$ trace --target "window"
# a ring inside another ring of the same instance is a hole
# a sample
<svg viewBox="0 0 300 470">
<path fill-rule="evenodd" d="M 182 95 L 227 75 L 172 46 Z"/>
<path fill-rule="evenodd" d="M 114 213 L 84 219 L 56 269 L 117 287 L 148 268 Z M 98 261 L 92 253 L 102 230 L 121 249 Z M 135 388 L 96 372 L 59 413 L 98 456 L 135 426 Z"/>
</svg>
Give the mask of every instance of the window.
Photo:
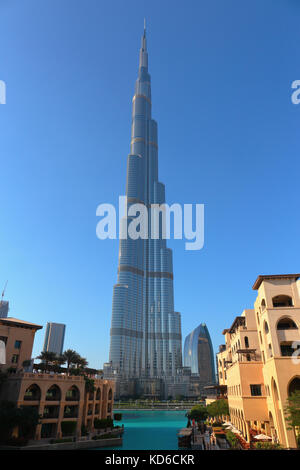
<svg viewBox="0 0 300 470">
<path fill-rule="evenodd" d="M 261 396 L 262 394 L 261 389 L 261 385 L 259 384 L 251 384 L 250 387 L 251 392 L 251 396 Z"/>
<path fill-rule="evenodd" d="M 12 361 L 10 361 L 14 364 L 17 364 L 18 362 L 19 356 L 18 354 L 14 354 L 12 357 Z"/>
<path fill-rule="evenodd" d="M 273 357 L 272 345 L 270 343 L 268 346 L 269 357 Z"/>
<path fill-rule="evenodd" d="M 248 348 L 249 348 L 249 340 L 247 336 L 246 335 L 244 339 L 245 343 L 245 347 Z"/>
<path fill-rule="evenodd" d="M 22 341 L 18 340 L 16 340 L 15 343 L 14 348 L 16 349 L 20 349 L 21 347 L 21 345 Z"/>
<path fill-rule="evenodd" d="M 291 307 L 293 306 L 293 302 L 291 297 L 286 295 L 280 295 L 276 296 L 272 299 L 273 303 L 273 307 L 277 308 L 280 307 Z"/>
<path fill-rule="evenodd" d="M 269 330 L 268 324 L 265 320 L 264 325 L 265 334 L 268 334 Z"/>
<path fill-rule="evenodd" d="M 286 317 L 287 318 L 283 318 L 278 322 L 277 326 L 277 330 L 282 330 L 297 329 L 297 326 L 294 321 L 290 318 Z"/>
</svg>

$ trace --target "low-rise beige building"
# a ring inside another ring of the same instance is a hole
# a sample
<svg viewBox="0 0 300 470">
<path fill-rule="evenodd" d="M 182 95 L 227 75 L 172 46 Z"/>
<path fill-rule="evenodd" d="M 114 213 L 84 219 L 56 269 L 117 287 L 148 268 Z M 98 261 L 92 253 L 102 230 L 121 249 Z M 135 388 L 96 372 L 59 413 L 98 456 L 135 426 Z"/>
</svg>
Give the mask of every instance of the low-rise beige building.
<svg viewBox="0 0 300 470">
<path fill-rule="evenodd" d="M 217 355 L 219 383 L 227 386 L 227 390 L 231 421 L 242 433 L 249 443 L 252 432 L 265 434 L 271 437 L 276 442 L 280 442 L 285 448 L 296 448 L 295 434 L 286 421 L 285 410 L 288 396 L 295 390 L 300 390 L 300 358 L 297 350 L 300 346 L 300 294 L 299 273 L 291 275 L 281 275 L 259 276 L 253 287 L 258 293 L 253 310 L 244 310 L 240 317 L 236 317 L 230 328 L 223 331 L 225 342 Z"/>
<path fill-rule="evenodd" d="M 94 378 L 95 391 L 89 392 L 85 390 L 85 381 L 83 376 L 75 376 L 62 374 L 36 373 L 28 373 L 18 372 L 10 376 L 1 389 L 0 399 L 6 399 L 16 403 L 18 407 L 35 407 L 41 417 L 40 423 L 36 429 L 35 439 L 48 438 L 60 438 L 62 434 L 61 422 L 76 421 L 76 436 L 80 438 L 83 424 L 89 432 L 94 430 L 94 418 L 103 419 L 112 418 L 114 383 L 111 381 Z"/>
<path fill-rule="evenodd" d="M 88 431 L 94 431 L 94 420 L 112 418 L 113 412 L 114 381 L 101 379 L 90 375 L 86 378 L 93 380 L 94 391 L 90 391 L 86 384 L 85 376 L 79 375 L 70 375 L 66 373 L 52 373 L 24 372 L 23 362 L 31 358 L 35 333 L 41 326 L 13 318 L 0 319 L 0 337 L 6 346 L 6 364 L 0 365 L 0 369 L 9 372 L 8 377 L 0 387 L 0 400 L 8 400 L 14 402 L 19 407 L 32 407 L 36 408 L 41 418 L 36 430 L 35 439 L 48 438 L 60 438 L 62 434 L 62 423 L 70 421 L 76 422 L 76 429 L 75 433 L 77 437 L 81 436 L 83 427 Z"/>
</svg>

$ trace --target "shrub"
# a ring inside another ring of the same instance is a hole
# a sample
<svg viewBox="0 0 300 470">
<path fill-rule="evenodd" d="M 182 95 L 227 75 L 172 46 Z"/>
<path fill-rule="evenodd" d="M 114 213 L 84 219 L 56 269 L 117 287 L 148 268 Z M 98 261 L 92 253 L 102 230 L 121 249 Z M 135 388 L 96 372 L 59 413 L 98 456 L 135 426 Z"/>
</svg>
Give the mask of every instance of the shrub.
<svg viewBox="0 0 300 470">
<path fill-rule="evenodd" d="M 113 427 L 113 421 L 111 418 L 103 419 L 99 419 L 95 418 L 94 421 L 94 428 L 97 429 L 102 429 L 106 428 Z"/>
<path fill-rule="evenodd" d="M 229 430 L 226 434 L 226 438 L 232 448 L 237 448 L 239 440 L 238 439 L 234 433 L 230 431 Z"/>
<path fill-rule="evenodd" d="M 81 435 L 83 436 L 87 436 L 89 433 L 87 428 L 83 423 L 81 426 Z"/>
<path fill-rule="evenodd" d="M 256 444 L 255 442 L 254 448 L 258 450 L 279 450 L 282 448 L 280 444 L 278 444 L 270 442 L 257 442 Z"/>
<path fill-rule="evenodd" d="M 226 437 L 225 433 L 223 432 L 215 432 L 215 436 L 218 438 L 220 438 L 225 439 Z"/>
<path fill-rule="evenodd" d="M 77 423 L 76 421 L 62 421 L 61 424 L 61 429 L 63 436 L 68 436 L 73 435 L 76 429 Z"/>
</svg>

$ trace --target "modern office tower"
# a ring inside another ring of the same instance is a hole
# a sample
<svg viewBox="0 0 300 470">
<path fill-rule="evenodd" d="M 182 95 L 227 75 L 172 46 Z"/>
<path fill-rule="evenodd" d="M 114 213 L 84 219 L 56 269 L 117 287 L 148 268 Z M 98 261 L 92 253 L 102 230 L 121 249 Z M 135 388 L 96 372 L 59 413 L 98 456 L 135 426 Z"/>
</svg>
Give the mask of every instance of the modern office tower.
<svg viewBox="0 0 300 470">
<path fill-rule="evenodd" d="M 66 325 L 57 323 L 48 322 L 47 324 L 44 343 L 43 351 L 53 352 L 59 355 L 62 354 L 63 350 Z"/>
<path fill-rule="evenodd" d="M 205 323 L 202 323 L 196 328 L 186 337 L 184 345 L 184 367 L 190 367 L 192 375 L 198 375 L 200 383 L 204 386 L 215 383 L 215 375 L 214 354 L 211 339 L 207 327 Z"/>
<path fill-rule="evenodd" d="M 148 210 L 147 226 L 149 235 L 147 239 L 139 238 L 135 240 L 129 237 L 120 240 L 119 255 L 118 278 L 113 290 L 110 350 L 109 358 L 110 368 L 114 374 L 128 382 L 138 378 L 142 389 L 157 389 L 164 378 L 175 376 L 178 367 L 182 366 L 181 329 L 180 313 L 174 311 L 172 250 L 166 247 L 166 241 L 160 233 L 157 239 L 150 238 L 152 222 L 151 211 Z M 128 214 L 133 204 L 139 203 L 148 208 L 153 204 L 163 204 L 165 200 L 165 186 L 158 180 L 158 162 L 157 123 L 151 118 L 151 85 L 148 70 L 148 56 L 146 42 L 146 33 L 144 28 L 139 57 L 139 69 L 133 99 L 130 153 L 127 160 L 127 176 L 126 193 Z M 123 229 L 127 229 L 133 217 L 125 216 L 122 221 Z"/>
<path fill-rule="evenodd" d="M 0 301 L 0 318 L 7 318 L 9 309 L 9 302 L 7 301 L 2 301 L 4 300 Z"/>
</svg>

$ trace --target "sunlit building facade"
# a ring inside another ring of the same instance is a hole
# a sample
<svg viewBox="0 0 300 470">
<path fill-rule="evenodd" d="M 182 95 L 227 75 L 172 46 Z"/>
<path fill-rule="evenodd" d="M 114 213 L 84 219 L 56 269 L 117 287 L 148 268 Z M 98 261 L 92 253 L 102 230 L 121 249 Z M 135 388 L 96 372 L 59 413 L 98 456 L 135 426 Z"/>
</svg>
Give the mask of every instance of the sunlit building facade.
<svg viewBox="0 0 300 470">
<path fill-rule="evenodd" d="M 249 443 L 255 440 L 254 436 L 258 434 L 266 435 L 271 438 L 273 442 L 279 443 L 286 448 L 296 448 L 296 436 L 295 431 L 286 420 L 286 409 L 288 397 L 295 391 L 300 391 L 300 360 L 299 356 L 300 334 L 300 274 L 259 276 L 254 284 L 253 289 L 257 291 L 257 297 L 253 309 L 244 310 L 241 315 L 235 318 L 230 328 L 224 330 L 225 344 L 221 347 L 217 356 L 218 364 L 218 375 L 220 385 L 227 386 L 228 401 L 231 421 Z"/>
</svg>

